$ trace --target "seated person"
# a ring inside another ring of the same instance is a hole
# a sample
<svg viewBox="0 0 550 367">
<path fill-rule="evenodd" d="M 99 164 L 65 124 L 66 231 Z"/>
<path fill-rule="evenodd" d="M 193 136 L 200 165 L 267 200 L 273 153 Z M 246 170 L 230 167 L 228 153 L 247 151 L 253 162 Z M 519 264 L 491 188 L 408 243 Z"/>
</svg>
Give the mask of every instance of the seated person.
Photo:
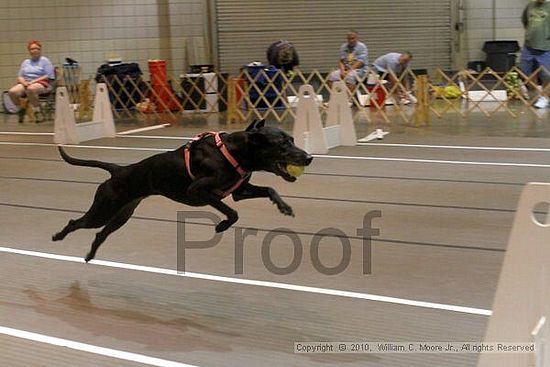
<svg viewBox="0 0 550 367">
<path fill-rule="evenodd" d="M 40 111 L 38 96 L 51 90 L 50 81 L 55 79 L 54 70 L 53 66 L 49 59 L 41 55 L 41 43 L 33 40 L 28 43 L 27 48 L 31 57 L 23 61 L 20 68 L 17 79 L 18 84 L 12 87 L 9 91 L 9 95 L 13 102 L 21 108 L 19 112 L 19 122 L 23 122 L 24 117 L 26 110 L 26 106 L 21 106 L 21 97 L 26 96 L 35 114 L 37 122 L 43 120 Z"/>
<path fill-rule="evenodd" d="M 383 76 L 391 82 L 391 86 L 386 88 L 388 91 L 399 83 L 399 79 L 404 71 L 408 68 L 413 57 L 412 53 L 408 52 L 402 53 L 389 53 L 379 57 L 374 62 L 373 69 L 378 75 Z M 404 86 L 396 89 L 395 92 L 398 98 L 398 101 L 403 100 L 401 101 L 408 104 L 410 98 L 414 104 L 414 97 L 407 92 L 410 88 L 408 78 L 404 77 L 402 81 Z"/>
<path fill-rule="evenodd" d="M 368 63 L 368 50 L 365 44 L 359 41 L 357 32 L 351 30 L 347 35 L 347 42 L 340 47 L 340 58 L 338 68 L 338 70 L 333 71 L 328 78 L 330 84 L 335 81 L 341 80 L 345 81 L 352 94 L 355 92 L 356 85 L 359 79 L 364 77 Z"/>
<path fill-rule="evenodd" d="M 288 76 L 292 75 L 294 67 L 299 66 L 299 57 L 297 52 L 293 44 L 285 40 L 280 40 L 273 43 L 268 47 L 267 52 L 267 59 L 269 64 L 274 66 L 279 69 L 282 69 Z"/>
</svg>

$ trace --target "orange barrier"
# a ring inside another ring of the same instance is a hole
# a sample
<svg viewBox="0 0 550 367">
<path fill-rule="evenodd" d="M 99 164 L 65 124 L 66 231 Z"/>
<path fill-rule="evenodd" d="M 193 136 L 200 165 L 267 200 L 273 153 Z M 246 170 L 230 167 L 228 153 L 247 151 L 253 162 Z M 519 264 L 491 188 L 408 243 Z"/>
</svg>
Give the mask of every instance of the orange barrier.
<svg viewBox="0 0 550 367">
<path fill-rule="evenodd" d="M 166 60 L 149 60 L 148 65 L 151 78 L 152 89 L 156 92 L 151 94 L 150 101 L 156 104 L 158 113 L 168 110 L 173 111 L 177 111 L 183 108 L 175 96 L 167 80 L 166 64 Z"/>
</svg>

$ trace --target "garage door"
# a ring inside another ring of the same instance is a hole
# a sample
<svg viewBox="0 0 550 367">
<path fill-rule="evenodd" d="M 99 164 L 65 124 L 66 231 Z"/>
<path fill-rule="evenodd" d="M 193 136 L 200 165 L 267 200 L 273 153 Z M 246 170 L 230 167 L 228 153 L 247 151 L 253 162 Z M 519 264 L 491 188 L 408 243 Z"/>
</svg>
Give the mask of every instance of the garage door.
<svg viewBox="0 0 550 367">
<path fill-rule="evenodd" d="M 234 73 L 244 64 L 254 61 L 266 62 L 265 50 L 270 43 L 279 39 L 287 39 L 296 45 L 301 61 L 300 69 L 307 71 L 313 69 L 328 71 L 337 65 L 339 46 L 344 42 L 347 31 L 352 28 L 359 33 L 360 39 L 369 47 L 369 62 L 373 62 L 376 57 L 388 52 L 411 51 L 415 56 L 413 67 L 431 69 L 436 67 L 451 68 L 451 0 L 419 0 L 415 1 L 377 0 L 326 0 L 306 1 L 284 0 L 275 1 L 251 0 L 216 0 L 215 12 L 217 39 L 218 64 L 223 71 Z"/>
</svg>

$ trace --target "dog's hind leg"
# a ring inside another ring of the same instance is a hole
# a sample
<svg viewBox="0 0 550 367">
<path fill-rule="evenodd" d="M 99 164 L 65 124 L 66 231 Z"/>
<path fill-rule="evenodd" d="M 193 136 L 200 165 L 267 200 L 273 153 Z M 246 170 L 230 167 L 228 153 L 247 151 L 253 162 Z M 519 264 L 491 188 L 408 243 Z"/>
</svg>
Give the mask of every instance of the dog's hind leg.
<svg viewBox="0 0 550 367">
<path fill-rule="evenodd" d="M 125 224 L 130 218 L 142 199 L 140 198 L 130 202 L 126 205 L 108 221 L 104 228 L 99 232 L 97 233 L 95 238 L 91 246 L 91 251 L 85 256 L 85 261 L 88 262 L 94 258 L 97 251 L 100 246 L 106 239 L 110 234 L 117 230 Z"/>
<path fill-rule="evenodd" d="M 59 241 L 64 239 L 69 233 L 81 228 L 85 228 L 82 224 L 84 216 L 80 218 L 75 220 L 71 219 L 68 223 L 61 231 L 57 233 L 52 236 L 52 241 Z"/>
<path fill-rule="evenodd" d="M 107 184 L 109 181 L 99 186 L 94 198 L 94 200 L 90 208 L 82 217 L 75 220 L 70 220 L 66 226 L 59 232 L 52 237 L 53 241 L 63 240 L 68 234 L 82 228 L 99 228 L 107 224 L 108 221 L 123 207 L 127 204 L 127 200 L 118 198 L 113 200 L 114 195 L 113 195 L 111 187 Z"/>
<path fill-rule="evenodd" d="M 52 241 L 58 241 L 62 240 L 70 233 L 79 229 L 86 228 L 98 228 L 104 226 L 107 222 L 109 218 L 104 216 L 100 217 L 90 215 L 88 211 L 84 216 L 75 220 L 71 219 L 65 227 L 59 232 L 52 236 Z"/>
</svg>

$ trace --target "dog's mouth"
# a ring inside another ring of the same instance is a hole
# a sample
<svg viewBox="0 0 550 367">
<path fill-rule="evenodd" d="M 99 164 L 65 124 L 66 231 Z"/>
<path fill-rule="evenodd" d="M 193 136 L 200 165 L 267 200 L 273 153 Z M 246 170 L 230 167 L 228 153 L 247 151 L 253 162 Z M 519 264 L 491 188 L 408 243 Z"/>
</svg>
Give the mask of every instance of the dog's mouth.
<svg viewBox="0 0 550 367">
<path fill-rule="evenodd" d="M 297 178 L 289 173 L 287 169 L 289 165 L 289 163 L 285 162 L 279 162 L 275 164 L 274 171 L 275 174 L 281 177 L 285 180 L 289 182 L 295 182 Z"/>
<path fill-rule="evenodd" d="M 305 167 L 310 165 L 313 159 L 311 155 L 304 154 L 303 156 L 299 156 L 291 158 L 290 157 L 279 161 L 275 161 L 270 171 L 281 177 L 286 181 L 291 182 L 295 182 L 299 176 L 301 176 L 304 172 Z"/>
</svg>

